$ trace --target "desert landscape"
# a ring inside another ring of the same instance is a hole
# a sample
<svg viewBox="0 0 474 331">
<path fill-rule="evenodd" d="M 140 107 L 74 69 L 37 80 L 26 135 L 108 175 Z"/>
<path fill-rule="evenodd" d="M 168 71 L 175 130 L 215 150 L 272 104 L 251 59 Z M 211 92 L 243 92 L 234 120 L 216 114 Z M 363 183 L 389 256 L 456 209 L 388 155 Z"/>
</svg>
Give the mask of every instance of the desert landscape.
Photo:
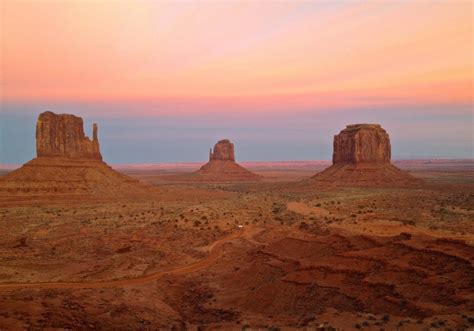
<svg viewBox="0 0 474 331">
<path fill-rule="evenodd" d="M 297 1 L 257 0 L 164 0 L 0 0 L 0 331 L 152 331 L 156 330 L 337 331 L 354 330 L 377 331 L 474 331 L 474 0 L 377 0 Z"/>
<path fill-rule="evenodd" d="M 113 170 L 101 159 L 96 124 L 92 141 L 84 136 L 82 119 L 72 115 L 57 115 L 48 111 L 39 116 L 37 124 L 37 157 L 20 168 L 0 177 L 0 221 L 2 227 L 0 257 L 0 323 L 2 330 L 35 329 L 284 329 L 316 328 L 321 329 L 468 329 L 474 327 L 474 207 L 474 161 L 427 160 L 390 163 L 390 142 L 388 134 L 379 126 L 369 125 L 352 126 L 335 136 L 333 165 L 319 161 L 245 164 L 250 171 L 235 165 L 234 147 L 227 139 L 216 145 L 210 159 L 218 158 L 219 166 L 179 165 L 118 166 L 122 173 Z M 243 174 L 252 178 L 236 178 L 235 168 Z M 207 168 L 205 179 L 198 174 Z"/>
</svg>

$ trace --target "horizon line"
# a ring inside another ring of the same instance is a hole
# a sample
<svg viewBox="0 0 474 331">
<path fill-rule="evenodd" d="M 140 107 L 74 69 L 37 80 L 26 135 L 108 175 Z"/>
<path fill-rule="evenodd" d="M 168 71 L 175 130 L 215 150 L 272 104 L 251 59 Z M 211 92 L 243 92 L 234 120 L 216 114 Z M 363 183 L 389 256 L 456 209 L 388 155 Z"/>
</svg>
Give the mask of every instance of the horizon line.
<svg viewBox="0 0 474 331">
<path fill-rule="evenodd" d="M 123 162 L 111 163 L 104 161 L 102 161 L 113 166 L 146 166 L 169 165 L 180 165 L 187 164 L 191 165 L 198 164 L 204 164 L 209 161 L 194 161 L 174 162 L 170 161 L 166 162 Z M 390 161 L 392 162 L 419 161 L 461 161 L 474 162 L 474 157 L 470 158 L 462 157 L 416 157 L 412 158 L 395 158 Z M 313 159 L 309 160 L 290 160 L 268 161 L 261 160 L 245 161 L 236 161 L 236 163 L 247 164 L 255 163 L 268 164 L 275 163 L 273 164 L 282 163 L 302 163 L 321 162 L 330 163 L 333 161 L 329 159 Z M 18 168 L 22 166 L 26 163 L 30 161 L 30 160 L 23 163 L 0 163 L 0 170 L 9 170 Z"/>
</svg>

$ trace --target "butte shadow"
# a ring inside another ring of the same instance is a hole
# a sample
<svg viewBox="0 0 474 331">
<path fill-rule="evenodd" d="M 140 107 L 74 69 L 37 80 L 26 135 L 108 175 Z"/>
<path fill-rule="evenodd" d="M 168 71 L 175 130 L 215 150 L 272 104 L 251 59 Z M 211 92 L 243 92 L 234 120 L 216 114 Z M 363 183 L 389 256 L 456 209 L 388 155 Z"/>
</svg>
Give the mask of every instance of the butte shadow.
<svg viewBox="0 0 474 331">
<path fill-rule="evenodd" d="M 332 165 L 328 168 L 310 178 L 306 182 L 317 186 L 380 187 L 404 187 L 416 185 L 421 183 L 421 181 L 391 164 L 391 147 L 388 133 L 379 124 L 355 124 L 349 125 L 338 134 L 334 136 Z"/>
<path fill-rule="evenodd" d="M 19 196 L 69 196 L 96 195 L 117 196 L 125 194 L 144 193 L 152 192 L 154 188 L 141 183 L 137 180 L 115 171 L 102 160 L 98 138 L 98 129 L 96 124 L 93 125 L 93 139 L 89 139 L 84 133 L 82 118 L 69 114 L 57 114 L 47 111 L 39 115 L 36 127 L 36 143 L 37 157 L 24 164 L 21 168 L 15 170 L 0 179 L 0 197 Z"/>
</svg>

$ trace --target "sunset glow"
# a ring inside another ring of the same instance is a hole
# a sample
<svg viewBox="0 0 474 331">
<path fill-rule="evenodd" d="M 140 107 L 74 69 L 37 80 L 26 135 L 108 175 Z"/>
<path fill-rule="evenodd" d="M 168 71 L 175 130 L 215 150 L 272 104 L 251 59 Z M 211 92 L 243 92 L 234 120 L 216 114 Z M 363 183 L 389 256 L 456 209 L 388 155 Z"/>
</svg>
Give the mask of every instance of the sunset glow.
<svg viewBox="0 0 474 331">
<path fill-rule="evenodd" d="M 272 103 L 276 95 L 279 103 L 292 103 L 293 96 L 301 96 L 301 103 L 311 102 L 315 106 L 376 103 L 381 99 L 389 99 L 391 103 L 469 102 L 472 97 L 472 14 L 469 2 L 398 2 L 382 3 L 342 2 L 319 5 L 312 3 L 194 3 L 126 2 L 6 1 L 3 5 L 3 97 L 7 100 L 98 100 L 203 98 L 208 99 L 230 98 L 234 102 L 256 101 Z"/>
<path fill-rule="evenodd" d="M 395 145 L 405 139 L 409 148 L 407 135 L 419 141 L 419 149 L 430 156 L 472 156 L 473 58 L 473 3 L 469 1 L 432 1 L 220 2 L 103 1 L 3 0 L 1 10 L 1 109 L 5 123 L 10 119 L 26 123 L 22 116 L 28 116 L 30 122 L 40 111 L 71 112 L 104 123 L 102 117 L 149 123 L 156 120 L 153 132 L 136 125 L 145 142 L 159 147 L 161 139 L 176 142 L 184 136 L 156 137 L 173 125 L 174 135 L 184 127 L 195 142 L 206 146 L 222 136 L 233 135 L 233 139 L 250 139 L 248 127 L 261 128 L 253 143 L 265 141 L 276 144 L 284 136 L 286 142 L 300 138 L 295 144 L 306 151 L 314 150 L 318 125 L 327 131 L 327 140 L 349 121 L 381 122 L 392 133 Z M 273 159 L 331 157 L 328 148 L 314 154 L 306 152 L 268 157 Z M 421 134 L 441 126 L 439 142 L 434 142 Z M 112 141 L 116 128 L 102 131 L 104 144 Z M 294 123 L 283 130 L 302 130 L 282 135 L 273 134 L 287 123 Z M 419 116 L 426 121 L 415 128 L 411 118 Z M 400 148 L 400 156 L 412 156 L 416 152 Z M 3 135 L 10 134 L 10 124 L 4 124 Z M 253 159 L 262 155 L 256 150 L 247 157 Z M 155 160 L 174 161 L 176 156 Z M 142 155 L 165 155 L 148 151 Z M 281 149 L 268 145 L 264 150 Z M 26 156 L 6 158 L 26 160 Z M 445 126 L 446 121 L 455 121 L 453 125 Z M 297 113 L 306 117 L 293 117 Z"/>
</svg>

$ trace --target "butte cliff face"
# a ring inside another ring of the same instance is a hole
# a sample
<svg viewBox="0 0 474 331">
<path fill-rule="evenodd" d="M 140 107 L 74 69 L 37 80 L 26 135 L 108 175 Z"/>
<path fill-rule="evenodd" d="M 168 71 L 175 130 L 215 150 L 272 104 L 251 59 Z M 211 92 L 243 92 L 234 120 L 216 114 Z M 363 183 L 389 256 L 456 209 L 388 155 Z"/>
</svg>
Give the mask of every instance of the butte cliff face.
<svg viewBox="0 0 474 331">
<path fill-rule="evenodd" d="M 339 164 L 350 163 L 354 164 L 361 163 L 384 164 L 390 163 L 391 153 L 391 149 L 389 137 L 386 131 L 379 124 L 356 124 L 354 125 L 349 125 L 337 135 L 334 137 L 333 150 L 333 164 Z"/>
<path fill-rule="evenodd" d="M 49 111 L 40 114 L 37 121 L 36 130 L 36 148 L 38 157 L 47 157 L 62 156 L 72 158 L 85 159 L 102 160 L 97 133 L 97 124 L 93 123 L 93 138 L 91 141 L 84 133 L 83 122 L 82 118 L 69 114 L 57 114 Z"/>
<path fill-rule="evenodd" d="M 93 135 L 92 140 L 85 136 L 82 118 L 68 114 L 57 114 L 50 112 L 45 112 L 39 115 L 36 127 L 36 137 L 37 157 L 26 163 L 20 168 L 0 178 L 0 198 L 16 195 L 35 196 L 43 197 L 52 195 L 56 196 L 67 195 L 80 196 L 97 195 L 114 196 L 126 194 L 149 193 L 149 188 L 132 178 L 115 171 L 102 160 L 98 138 L 97 125 L 93 124 Z"/>
<path fill-rule="evenodd" d="M 320 184 L 332 186 L 405 186 L 418 182 L 418 180 L 394 166 L 390 163 L 391 157 L 391 147 L 388 133 L 379 124 L 356 124 L 352 125 L 348 125 L 338 135 L 334 136 L 333 151 L 333 165 L 320 173 L 317 174 L 311 179 Z"/>
<path fill-rule="evenodd" d="M 190 178 L 191 180 L 200 181 L 220 182 L 233 181 L 255 181 L 260 179 L 260 177 L 235 162 L 234 144 L 227 139 L 219 140 L 215 145 L 214 148 L 210 150 L 209 157 L 209 162 L 204 165 L 195 173 Z"/>
<path fill-rule="evenodd" d="M 234 145 L 227 139 L 223 139 L 225 140 L 221 140 L 216 144 L 215 144 L 214 148 L 210 150 L 209 161 L 219 160 L 222 161 L 228 161 L 235 162 L 235 160 Z"/>
</svg>

